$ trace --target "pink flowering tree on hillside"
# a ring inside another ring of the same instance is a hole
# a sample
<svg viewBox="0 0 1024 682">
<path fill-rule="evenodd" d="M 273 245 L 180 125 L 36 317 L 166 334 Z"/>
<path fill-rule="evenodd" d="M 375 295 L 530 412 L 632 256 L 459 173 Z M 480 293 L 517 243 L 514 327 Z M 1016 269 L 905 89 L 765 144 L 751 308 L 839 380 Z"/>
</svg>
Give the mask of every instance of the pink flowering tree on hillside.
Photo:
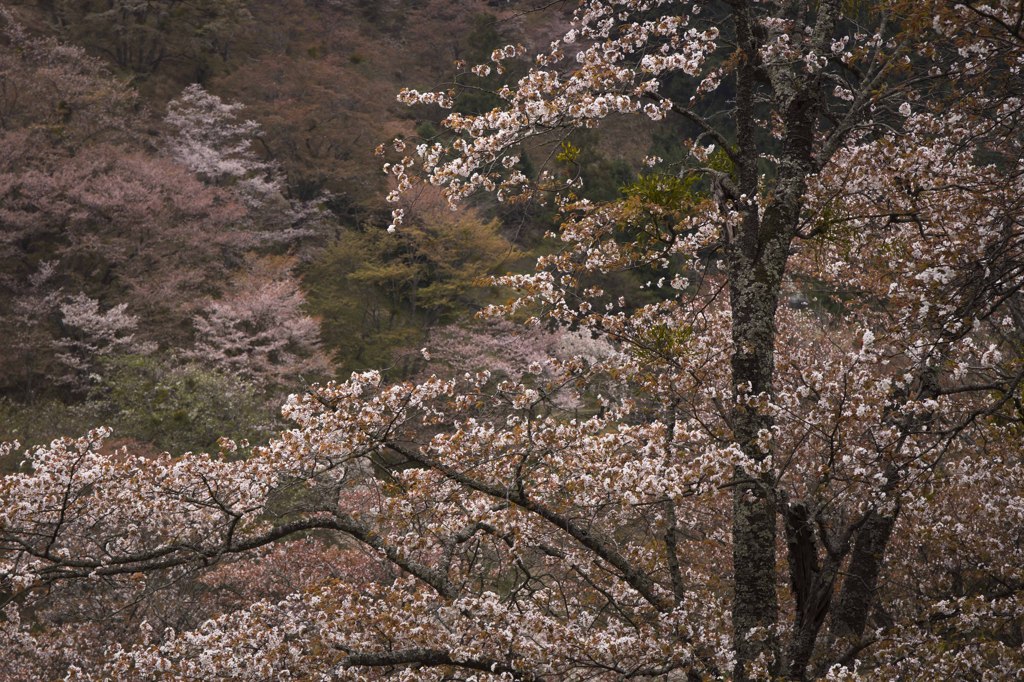
<svg viewBox="0 0 1024 682">
<path fill-rule="evenodd" d="M 209 300 L 194 319 L 197 340 L 190 356 L 230 374 L 237 375 L 263 386 L 288 386 L 297 384 L 303 374 L 309 379 L 327 374 L 330 365 L 319 347 L 319 326 L 316 320 L 303 313 L 304 298 L 298 282 L 291 272 L 294 260 L 278 257 L 249 258 L 241 273 L 236 276 L 225 295 L 218 299 Z"/>
<path fill-rule="evenodd" d="M 103 302 L 104 310 L 127 304 L 127 312 L 140 318 L 135 340 L 172 345 L 186 335 L 196 300 L 222 283 L 222 261 L 252 247 L 256 240 L 245 224 L 246 206 L 227 191 L 205 186 L 178 163 L 146 153 L 137 131 L 142 124 L 135 93 L 97 60 L 87 56 L 81 49 L 34 37 L 17 24 L 10 12 L 0 7 L 0 70 L 4 75 L 0 98 L 0 297 L 0 321 L 18 330 L 0 361 L 0 383 L 9 395 L 23 398 L 46 392 L 56 380 L 78 382 L 50 350 L 64 333 L 59 305 L 78 293 Z"/>
<path fill-rule="evenodd" d="M 286 245 L 294 250 L 308 243 L 320 243 L 329 232 L 328 219 L 322 205 L 328 197 L 325 193 L 309 201 L 299 201 L 289 196 L 286 178 L 276 163 L 262 158 L 255 148 L 257 140 L 262 140 L 263 132 L 258 122 L 240 117 L 245 107 L 241 104 L 225 102 L 196 83 L 185 88 L 178 97 L 168 103 L 164 122 L 167 130 L 164 142 L 165 152 L 207 185 L 225 189 L 234 194 L 248 209 L 245 224 L 254 239 L 254 245 Z"/>
<path fill-rule="evenodd" d="M 251 147 L 259 126 L 236 116 L 239 106 L 225 103 L 196 86 L 169 105 L 166 155 L 155 155 L 139 132 L 146 123 L 132 88 L 79 48 L 34 37 L 17 23 L 12 12 L 0 7 L 0 69 L 5 77 L 0 99 L 0 320 L 14 331 L 8 353 L 0 354 L 0 385 L 14 401 L 73 395 L 79 399 L 102 357 L 192 345 L 192 324 L 205 300 L 224 294 L 234 270 L 245 263 L 245 254 L 266 249 L 298 248 L 298 240 L 322 236 L 324 217 L 318 205 L 291 203 L 280 194 L 283 181 L 272 165 L 259 159 Z M 101 313 L 122 326 L 123 336 L 94 336 Z M 101 308 L 87 314 L 77 297 L 103 303 Z M 285 330 L 285 318 L 264 326 Z M 310 334 L 309 319 L 295 335 Z M 298 296 L 297 289 L 279 294 L 284 298 Z M 131 335 L 132 343 L 112 342 Z"/>
<path fill-rule="evenodd" d="M 220 186 L 233 185 L 252 205 L 259 205 L 282 190 L 282 180 L 278 171 L 272 164 L 260 159 L 253 149 L 253 139 L 259 132 L 259 124 L 251 120 L 239 120 L 238 113 L 243 108 L 241 104 L 226 103 L 196 83 L 184 89 L 180 95 L 169 103 L 165 122 L 172 132 L 167 141 L 168 151 L 172 157 L 208 183 Z"/>
<path fill-rule="evenodd" d="M 702 679 L 1015 679 L 1023 665 L 1024 586 L 1022 424 L 1024 240 L 1019 91 L 1009 86 L 1024 63 L 1021 8 L 1015 3 L 879 2 L 673 2 L 669 0 L 581 1 L 571 27 L 519 82 L 498 92 L 507 104 L 479 116 L 452 114 L 445 123 L 457 136 L 449 146 L 420 146 L 389 165 L 400 194 L 423 177 L 459 200 L 480 189 L 509 198 L 526 191 L 559 193 L 561 249 L 540 259 L 535 273 L 500 278 L 518 296 L 485 312 L 584 330 L 617 351 L 600 357 L 579 353 L 546 366 L 496 376 L 485 368 L 395 385 L 371 371 L 291 397 L 283 411 L 295 425 L 244 459 L 195 453 L 148 460 L 102 449 L 103 430 L 29 451 L 26 469 L 0 482 L 0 586 L 8 603 L 3 645 L 44 662 L 86 628 L 83 617 L 30 621 L 56 589 L 74 589 L 118 603 L 145 603 L 143 588 L 232 565 L 289 538 L 314 533 L 366 551 L 356 579 L 303 580 L 289 596 L 257 591 L 198 625 L 107 640 L 104 660 L 63 669 L 69 679 L 697 680 Z M 622 200 L 598 204 L 581 199 L 569 179 L 551 171 L 534 186 L 515 169 L 520 148 L 619 116 L 681 117 L 694 127 L 685 166 L 653 168 Z M 601 290 L 599 274 L 639 268 L 661 272 L 652 281 L 662 296 L 637 305 Z M 615 382 L 589 418 L 551 408 L 553 390 L 588 384 L 595 376 Z M 784 293 L 811 283 L 827 300 L 815 309 L 780 306 Z M 449 105 L 452 94 L 405 92 L 405 101 Z M 520 51 L 510 45 L 482 73 Z"/>
<path fill-rule="evenodd" d="M 104 310 L 99 301 L 83 294 L 77 294 L 66 298 L 58 304 L 63 334 L 55 343 L 58 359 L 65 364 L 70 372 L 69 382 L 81 388 L 91 381 L 90 377 L 96 370 L 96 362 L 104 356 L 115 354 L 145 353 L 155 351 L 155 344 L 147 344 L 137 340 L 134 333 L 138 325 L 138 318 L 126 312 L 127 304 L 123 303 Z"/>
</svg>

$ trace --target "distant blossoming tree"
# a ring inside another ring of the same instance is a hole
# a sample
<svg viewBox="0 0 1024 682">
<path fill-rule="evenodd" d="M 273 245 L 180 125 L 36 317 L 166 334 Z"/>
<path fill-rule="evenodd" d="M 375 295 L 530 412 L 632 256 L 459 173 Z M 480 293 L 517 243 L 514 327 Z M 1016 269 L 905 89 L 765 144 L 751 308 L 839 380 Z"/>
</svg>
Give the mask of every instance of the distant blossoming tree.
<svg viewBox="0 0 1024 682">
<path fill-rule="evenodd" d="M 274 165 L 260 159 L 252 148 L 253 139 L 259 132 L 259 124 L 251 120 L 238 120 L 238 112 L 243 105 L 226 103 L 196 83 L 187 87 L 176 99 L 169 103 L 165 122 L 173 131 L 167 142 L 169 152 L 174 158 L 209 183 L 216 185 L 235 185 L 250 202 L 257 205 L 282 191 L 281 176 Z"/>
<path fill-rule="evenodd" d="M 139 342 L 134 333 L 138 325 L 138 318 L 128 313 L 126 302 L 105 310 L 101 308 L 99 301 L 81 293 L 76 295 L 68 296 L 58 305 L 63 333 L 55 342 L 58 358 L 71 371 L 66 380 L 81 387 L 88 384 L 97 361 L 105 355 L 153 352 L 156 344 Z"/>
<path fill-rule="evenodd" d="M 15 400 L 32 400 L 52 394 L 66 395 L 69 384 L 83 389 L 101 356 L 152 349 L 155 343 L 165 349 L 192 343 L 192 324 L 203 300 L 227 287 L 232 271 L 245 262 L 245 253 L 286 245 L 302 255 L 300 240 L 314 241 L 323 235 L 324 212 L 314 203 L 291 203 L 280 194 L 282 181 L 272 166 L 260 160 L 251 148 L 258 125 L 237 119 L 238 105 L 228 105 L 196 86 L 169 105 L 169 154 L 157 155 L 142 144 L 136 93 L 81 49 L 32 36 L 13 20 L 13 13 L 0 6 L 0 70 L 5 75 L 0 100 L 0 320 L 13 331 L 9 352 L 0 357 L 0 386 Z M 129 311 L 139 322 L 122 336 L 95 337 L 99 316 L 127 325 Z M 84 299 L 73 298 L 78 292 L 106 306 L 85 323 Z M 308 335 L 311 319 L 291 333 Z M 112 343 L 131 335 L 132 343 Z"/>
<path fill-rule="evenodd" d="M 298 282 L 290 270 L 294 264 L 291 260 L 273 257 L 252 257 L 222 298 L 208 301 L 194 319 L 197 340 L 191 356 L 224 371 L 255 381 L 260 385 L 295 385 L 304 373 L 308 379 L 326 374 L 329 364 L 319 348 L 319 326 L 316 320 L 303 313 L 304 298 Z"/>
<path fill-rule="evenodd" d="M 13 20 L 11 12 L 0 6 L 0 70 L 3 74 L 0 103 L 0 318 L 13 331 L 9 351 L 0 357 L 0 383 L 8 394 L 22 399 L 45 390 L 68 368 L 56 359 L 54 342 L 62 336 L 59 304 L 77 292 L 100 298 L 110 308 L 126 303 L 132 314 L 140 317 L 136 340 L 168 342 L 180 338 L 198 297 L 220 284 L 223 259 L 252 246 L 254 239 L 241 223 L 247 212 L 238 198 L 221 189 L 205 186 L 178 163 L 145 152 L 135 131 L 139 125 L 137 97 L 129 87 L 81 49 L 32 36 Z"/>
<path fill-rule="evenodd" d="M 563 368 L 564 363 L 583 363 L 587 366 L 597 366 L 617 354 L 617 349 L 605 338 L 592 338 L 588 330 L 570 331 L 561 328 L 554 332 L 536 328 L 531 329 L 505 320 L 495 320 L 484 324 L 464 325 L 451 324 L 438 327 L 432 330 L 421 353 L 425 362 L 424 375 L 456 376 L 465 372 L 486 371 L 496 378 L 519 382 L 525 379 L 537 391 L 538 405 L 548 402 L 550 407 L 563 410 L 588 407 L 584 396 L 589 393 L 591 398 L 610 388 L 608 380 L 600 381 L 596 374 L 590 374 L 586 383 L 571 380 L 566 383 Z"/>
</svg>

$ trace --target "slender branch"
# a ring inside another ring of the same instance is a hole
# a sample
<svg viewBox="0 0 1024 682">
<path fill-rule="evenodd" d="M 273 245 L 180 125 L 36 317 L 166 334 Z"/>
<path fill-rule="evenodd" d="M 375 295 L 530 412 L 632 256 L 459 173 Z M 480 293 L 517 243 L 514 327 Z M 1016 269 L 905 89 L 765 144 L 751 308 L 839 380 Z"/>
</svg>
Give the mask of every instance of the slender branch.
<svg viewBox="0 0 1024 682">
<path fill-rule="evenodd" d="M 261 533 L 208 548 L 179 544 L 157 548 L 148 553 L 138 553 L 126 559 L 110 561 L 57 561 L 37 573 L 48 583 L 63 580 L 121 575 L 133 573 L 168 569 L 197 562 L 204 565 L 212 564 L 224 556 L 242 553 L 264 546 L 298 533 L 321 529 L 341 531 L 367 545 L 384 553 L 387 558 L 402 569 L 434 588 L 440 594 L 451 599 L 455 594 L 446 576 L 439 571 L 409 558 L 389 544 L 369 527 L 344 514 L 302 519 L 271 528 Z"/>
</svg>

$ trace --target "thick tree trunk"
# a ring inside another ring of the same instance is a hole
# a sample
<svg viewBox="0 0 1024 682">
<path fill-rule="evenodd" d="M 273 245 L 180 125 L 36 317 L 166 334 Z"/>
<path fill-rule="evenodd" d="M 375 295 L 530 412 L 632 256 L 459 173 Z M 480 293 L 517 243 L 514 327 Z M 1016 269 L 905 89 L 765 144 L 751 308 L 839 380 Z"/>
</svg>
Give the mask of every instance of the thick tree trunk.
<svg viewBox="0 0 1024 682">
<path fill-rule="evenodd" d="M 737 400 L 731 415 L 733 434 L 747 456 L 759 464 L 772 454 L 758 444 L 761 432 L 772 427 L 771 417 L 754 401 L 745 400 L 751 396 L 770 396 L 774 367 L 775 317 L 782 274 L 785 266 L 788 238 L 769 224 L 764 224 L 750 211 L 730 252 L 730 285 L 733 325 L 732 374 Z M 752 664 L 760 660 L 776 673 L 781 660 L 777 633 L 778 603 L 776 579 L 776 491 L 772 475 L 753 475 L 739 467 L 735 473 L 733 527 L 734 588 L 733 623 L 737 661 L 735 675 L 738 680 L 749 679 Z"/>
<path fill-rule="evenodd" d="M 727 260 L 732 314 L 732 381 L 738 399 L 730 415 L 733 436 L 750 459 L 759 464 L 771 457 L 771 447 L 762 447 L 761 433 L 772 428 L 772 419 L 758 401 L 746 402 L 744 395 L 772 397 L 777 305 L 792 239 L 796 233 L 808 176 L 815 171 L 814 140 L 821 84 L 816 76 L 782 67 L 772 71 L 761 63 L 756 13 L 750 0 L 730 0 L 737 44 L 736 91 L 736 177 L 742 220 L 730 237 Z M 774 675 L 786 674 L 777 634 L 778 610 L 775 559 L 778 489 L 772 473 L 751 476 L 740 467 L 735 473 L 733 528 L 734 587 L 733 620 L 737 680 L 748 680 L 754 664 L 761 658 Z M 765 149 L 759 142 L 763 133 L 756 109 L 755 89 L 768 85 L 786 128 L 772 191 L 763 191 L 759 161 Z M 813 39 L 824 49 L 838 20 L 838 0 L 823 0 L 816 14 Z M 744 203 L 756 197 L 760 205 Z"/>
<path fill-rule="evenodd" d="M 775 579 L 775 558 L 776 516 L 773 490 L 768 485 L 742 484 L 735 487 L 733 526 L 733 554 L 735 591 L 733 605 L 733 621 L 737 663 L 736 680 L 750 679 L 750 666 L 760 658 L 772 669 L 776 669 L 779 649 L 776 631 L 778 600 Z M 744 477 L 745 473 L 739 469 L 736 476 Z"/>
</svg>

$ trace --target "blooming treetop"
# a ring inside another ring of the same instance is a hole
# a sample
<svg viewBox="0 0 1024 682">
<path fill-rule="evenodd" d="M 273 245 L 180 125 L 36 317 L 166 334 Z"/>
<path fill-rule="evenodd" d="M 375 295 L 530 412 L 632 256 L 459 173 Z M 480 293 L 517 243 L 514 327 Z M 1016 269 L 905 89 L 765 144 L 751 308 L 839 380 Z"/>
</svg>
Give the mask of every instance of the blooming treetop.
<svg viewBox="0 0 1024 682">
<path fill-rule="evenodd" d="M 243 105 L 223 102 L 220 98 L 207 92 L 201 85 L 194 84 L 187 87 L 176 99 L 169 103 L 165 121 L 174 131 L 168 140 L 168 149 L 173 158 L 208 182 L 219 185 L 237 183 L 242 195 L 256 207 L 271 196 L 281 192 L 282 181 L 274 165 L 259 159 L 252 147 L 252 141 L 259 131 L 259 124 L 251 120 L 238 120 L 238 112 Z"/>
</svg>

